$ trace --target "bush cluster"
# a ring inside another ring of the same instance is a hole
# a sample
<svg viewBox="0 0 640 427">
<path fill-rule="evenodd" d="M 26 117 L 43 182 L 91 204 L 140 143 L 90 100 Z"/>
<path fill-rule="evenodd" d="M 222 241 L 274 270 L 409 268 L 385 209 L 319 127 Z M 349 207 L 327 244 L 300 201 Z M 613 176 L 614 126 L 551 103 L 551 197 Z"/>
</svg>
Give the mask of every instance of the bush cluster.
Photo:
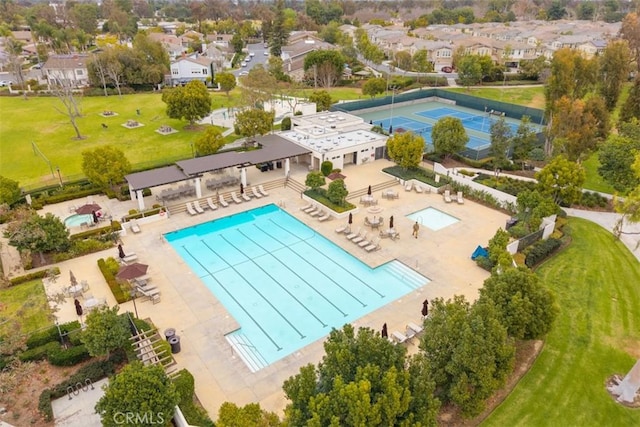
<svg viewBox="0 0 640 427">
<path fill-rule="evenodd" d="M 131 297 L 128 292 L 125 292 L 122 288 L 121 284 L 116 280 L 115 275 L 118 270 L 117 263 L 114 258 L 109 258 L 105 261 L 104 259 L 100 258 L 97 262 L 99 268 L 111 290 L 118 304 L 131 300 Z M 115 273 L 114 270 L 114 262 L 115 264 Z"/>
<path fill-rule="evenodd" d="M 496 180 L 496 177 L 484 174 L 479 174 L 474 181 L 481 184 L 498 190 L 511 195 L 516 196 L 522 191 L 526 190 L 533 191 L 536 187 L 536 183 L 532 181 L 526 181 L 512 178 L 505 176 L 499 176 Z"/>
<path fill-rule="evenodd" d="M 603 196 L 598 193 L 594 192 L 584 192 L 581 197 L 581 200 L 576 205 L 584 207 L 593 208 L 597 207 L 604 208 L 608 206 L 609 200 Z"/>
<path fill-rule="evenodd" d="M 345 201 L 344 205 L 338 205 L 334 203 L 328 198 L 327 194 L 327 190 L 323 188 L 317 188 L 313 190 L 308 190 L 304 192 L 305 195 L 315 200 L 319 203 L 324 205 L 330 209 L 336 212 L 340 213 L 348 211 L 357 207 L 346 201 Z"/>
<path fill-rule="evenodd" d="M 405 169 L 399 166 L 393 166 L 382 170 L 384 172 L 404 180 L 408 180 L 415 179 L 430 185 L 434 187 L 439 188 L 451 182 L 448 178 L 441 176 L 439 182 L 435 181 L 435 174 L 434 172 L 420 167 L 411 169 Z"/>
<path fill-rule="evenodd" d="M 531 268 L 543 260 L 551 254 L 561 246 L 561 241 L 557 239 L 553 238 L 547 238 L 549 239 L 539 241 L 529 247 L 526 253 L 525 262 L 526 265 Z"/>
<path fill-rule="evenodd" d="M 53 325 L 42 331 L 31 334 L 27 340 L 26 344 L 28 349 L 39 347 L 50 342 L 58 342 L 60 339 L 60 335 L 65 336 L 69 335 L 72 332 L 80 329 L 81 327 L 79 321 L 71 321 L 57 326 Z"/>
<path fill-rule="evenodd" d="M 91 357 L 84 345 L 76 345 L 78 346 L 73 346 L 67 349 L 60 347 L 53 349 L 47 353 L 47 358 L 50 363 L 55 366 L 72 366 L 89 359 Z"/>
<path fill-rule="evenodd" d="M 187 370 L 182 368 L 173 379 L 173 382 L 180 397 L 179 406 L 188 423 L 191 425 L 203 426 L 204 427 L 215 426 L 207 414 L 205 410 L 195 405 L 194 398 L 194 376 Z"/>
<path fill-rule="evenodd" d="M 60 273 L 59 267 L 54 267 L 50 270 L 42 270 L 24 275 L 12 278 L 9 282 L 11 287 L 22 283 L 37 279 L 41 279 L 47 276 L 48 272 L 52 270 L 54 274 L 59 275 Z"/>
<path fill-rule="evenodd" d="M 66 380 L 51 389 L 45 389 L 40 395 L 38 408 L 47 422 L 53 420 L 53 413 L 50 400 L 62 397 L 67 393 L 67 387 L 72 387 L 79 383 L 84 385 L 86 379 L 95 382 L 103 378 L 114 374 L 117 366 L 126 360 L 125 352 L 117 351 L 110 355 L 109 360 L 101 360 L 87 365 L 78 370 L 77 372 Z"/>
<path fill-rule="evenodd" d="M 62 345 L 58 342 L 53 341 L 34 348 L 29 349 L 23 352 L 18 355 L 18 359 L 23 362 L 43 360 L 47 358 L 49 354 L 60 350 Z"/>
</svg>

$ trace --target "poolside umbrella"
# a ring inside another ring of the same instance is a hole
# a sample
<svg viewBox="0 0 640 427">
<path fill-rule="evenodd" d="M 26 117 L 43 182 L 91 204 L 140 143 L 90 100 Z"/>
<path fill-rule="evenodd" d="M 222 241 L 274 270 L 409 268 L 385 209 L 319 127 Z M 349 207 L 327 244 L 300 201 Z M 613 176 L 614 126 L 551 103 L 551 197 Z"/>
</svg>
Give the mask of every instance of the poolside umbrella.
<svg viewBox="0 0 640 427">
<path fill-rule="evenodd" d="M 371 185 L 368 186 L 367 195 L 369 195 L 369 197 L 372 193 Z"/>
<path fill-rule="evenodd" d="M 79 300 L 75 299 L 74 301 L 76 312 L 78 316 L 82 316 L 83 314 L 83 309 L 81 303 L 80 304 Z"/>
<path fill-rule="evenodd" d="M 119 271 L 116 275 L 117 279 L 125 280 L 129 280 L 145 275 L 148 269 L 148 265 L 142 264 L 137 262 L 126 266 L 121 267 Z"/>
<path fill-rule="evenodd" d="M 394 228 L 394 221 L 393 216 L 390 216 L 389 224 L 389 228 L 392 229 Z"/>
<path fill-rule="evenodd" d="M 93 222 L 96 223 L 98 222 L 98 217 L 95 210 L 91 212 L 93 213 L 92 214 Z"/>
<path fill-rule="evenodd" d="M 421 311 L 422 315 L 426 317 L 428 314 L 428 305 L 429 303 L 427 299 L 425 299 L 423 303 L 423 306 Z"/>
<path fill-rule="evenodd" d="M 72 271 L 70 271 L 70 280 L 71 286 L 73 286 L 77 285 L 77 280 Z"/>
<path fill-rule="evenodd" d="M 384 338 L 388 338 L 388 334 L 387 325 L 388 324 L 384 323 L 382 329 L 381 336 Z"/>
<path fill-rule="evenodd" d="M 353 217 L 352 213 L 349 213 L 348 220 L 348 224 L 351 225 L 353 221 Z"/>
<path fill-rule="evenodd" d="M 373 125 L 373 123 L 371 119 L 370 121 L 370 125 Z"/>
<path fill-rule="evenodd" d="M 244 192 L 244 186 L 241 182 L 240 184 L 240 193 L 243 194 Z"/>
<path fill-rule="evenodd" d="M 393 133 L 393 129 L 391 124 L 389 127 L 389 134 L 392 134 Z"/>
<path fill-rule="evenodd" d="M 83 215 L 87 214 L 91 214 L 95 211 L 98 211 L 102 209 L 100 205 L 94 203 L 90 203 L 81 206 L 76 209 L 76 213 L 79 214 Z"/>
<path fill-rule="evenodd" d="M 118 247 L 118 254 L 120 258 L 125 258 L 126 256 L 126 255 L 123 249 L 122 244 L 118 244 L 117 249 Z"/>
</svg>

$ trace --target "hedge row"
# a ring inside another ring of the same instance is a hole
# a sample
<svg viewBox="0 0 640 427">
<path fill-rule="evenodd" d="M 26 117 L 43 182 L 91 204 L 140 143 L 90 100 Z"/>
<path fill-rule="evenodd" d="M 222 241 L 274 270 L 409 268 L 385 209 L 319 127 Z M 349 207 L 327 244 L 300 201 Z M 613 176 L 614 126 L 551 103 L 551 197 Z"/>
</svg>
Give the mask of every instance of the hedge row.
<svg viewBox="0 0 640 427">
<path fill-rule="evenodd" d="M 207 414 L 205 410 L 195 404 L 194 393 L 194 376 L 187 370 L 182 368 L 172 380 L 180 397 L 178 405 L 185 418 L 190 425 L 205 427 L 213 427 L 214 424 Z"/>
<path fill-rule="evenodd" d="M 23 362 L 43 360 L 47 358 L 49 353 L 59 350 L 61 347 L 61 343 L 53 341 L 55 342 L 49 342 L 40 346 L 27 350 L 23 352 L 18 355 L 19 360 Z"/>
<path fill-rule="evenodd" d="M 121 351 L 117 351 L 112 354 L 108 360 L 101 360 L 87 365 L 78 370 L 75 374 L 65 381 L 59 384 L 52 389 L 45 389 L 41 394 L 39 400 L 38 408 L 47 422 L 53 420 L 53 413 L 50 400 L 62 397 L 67 393 L 67 388 L 75 386 L 79 383 L 84 385 L 88 378 L 92 383 L 114 374 L 116 367 L 126 359 L 125 353 Z"/>
<path fill-rule="evenodd" d="M 121 231 L 121 225 L 119 221 L 114 220 L 110 224 L 103 227 L 89 229 L 89 230 L 74 234 L 70 236 L 70 241 L 85 239 Z"/>
<path fill-rule="evenodd" d="M 49 272 L 51 272 L 56 275 L 60 275 L 60 271 L 59 267 L 54 267 L 47 270 L 42 270 L 26 274 L 26 275 L 15 277 L 10 280 L 10 286 L 14 286 L 19 284 L 37 279 L 41 279 L 47 276 Z"/>
<path fill-rule="evenodd" d="M 26 344 L 28 349 L 34 349 L 50 342 L 59 342 L 61 336 L 59 335 L 66 336 L 73 331 L 79 330 L 81 327 L 79 321 L 73 321 L 56 326 L 52 326 L 42 331 L 31 334 L 27 340 Z"/>
<path fill-rule="evenodd" d="M 119 283 L 116 279 L 111 267 L 106 263 L 108 262 L 101 258 L 97 262 L 98 266 L 111 290 L 118 304 L 129 301 L 131 297 L 129 293 L 124 291 Z M 118 262 L 112 258 L 108 258 L 109 262 L 112 264 Z"/>
<path fill-rule="evenodd" d="M 67 349 L 63 348 L 59 342 L 49 342 L 49 343 L 25 351 L 19 354 L 18 359 L 23 362 L 34 361 L 47 359 L 49 363 L 55 366 L 72 366 L 90 358 L 90 356 L 84 345 L 73 346 Z"/>
<path fill-rule="evenodd" d="M 561 241 L 557 239 L 553 238 L 549 238 L 545 240 L 541 240 L 534 244 L 530 246 L 526 254 L 525 263 L 529 268 L 534 266 L 543 260 L 551 254 L 561 246 Z"/>
</svg>

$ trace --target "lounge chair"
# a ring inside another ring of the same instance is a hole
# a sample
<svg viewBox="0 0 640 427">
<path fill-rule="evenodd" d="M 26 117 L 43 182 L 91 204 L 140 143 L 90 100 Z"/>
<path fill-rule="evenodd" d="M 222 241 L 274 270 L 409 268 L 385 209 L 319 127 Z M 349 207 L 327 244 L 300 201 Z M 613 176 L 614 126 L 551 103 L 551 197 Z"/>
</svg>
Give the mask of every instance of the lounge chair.
<svg viewBox="0 0 640 427">
<path fill-rule="evenodd" d="M 322 215 L 318 217 L 318 221 L 322 222 L 328 220 L 332 218 L 332 216 L 327 212 L 323 212 L 323 214 Z"/>
<path fill-rule="evenodd" d="M 198 199 L 197 200 L 193 201 L 194 210 L 195 209 L 197 213 L 201 214 L 205 212 L 204 210 L 199 203 Z"/>
<path fill-rule="evenodd" d="M 229 205 L 225 200 L 223 196 L 224 195 L 219 195 L 219 201 L 221 206 L 225 207 L 225 208 L 229 206 Z"/>
<path fill-rule="evenodd" d="M 259 192 L 264 196 L 265 196 L 265 197 L 269 195 L 269 193 L 265 191 L 262 185 L 259 185 L 258 188 Z"/>
<path fill-rule="evenodd" d="M 256 198 L 261 198 L 262 196 L 256 187 L 251 187 L 251 195 L 255 197 Z"/>
<path fill-rule="evenodd" d="M 364 248 L 372 244 L 373 243 L 373 239 L 370 241 L 366 239 L 358 243 L 358 247 L 359 246 L 362 248 Z"/>
<path fill-rule="evenodd" d="M 347 234 L 346 238 L 349 240 L 351 240 L 359 236 L 361 229 L 361 227 L 359 227 L 357 231 L 354 234 L 353 232 L 348 234 Z"/>
<path fill-rule="evenodd" d="M 241 198 L 245 201 L 251 201 L 251 197 L 245 192 L 244 192 L 242 193 L 241 194 Z"/>
<path fill-rule="evenodd" d="M 405 186 L 405 191 L 411 191 L 413 187 L 412 182 L 407 182 Z"/>
<path fill-rule="evenodd" d="M 414 334 L 418 334 L 422 332 L 423 331 L 423 327 L 416 324 L 412 322 L 408 322 L 406 328 L 407 328 L 407 332 L 410 330 L 414 332 Z"/>
<path fill-rule="evenodd" d="M 415 188 L 416 193 L 423 193 L 423 189 L 420 185 L 416 185 Z"/>
<path fill-rule="evenodd" d="M 357 244 L 361 242 L 366 240 L 367 233 L 365 231 L 365 233 L 358 236 L 350 240 L 352 241 L 352 242 Z"/>
<path fill-rule="evenodd" d="M 346 233 L 350 231 L 350 227 L 349 224 L 345 224 L 335 229 L 335 232 L 339 234 L 344 233 Z"/>
<path fill-rule="evenodd" d="M 395 331 L 391 334 L 392 337 L 397 343 L 401 344 L 407 341 L 409 338 L 405 335 L 400 332 L 396 331 Z"/>
<path fill-rule="evenodd" d="M 137 233 L 136 234 L 141 232 L 141 229 L 135 219 L 134 219 L 130 221 L 130 229 L 133 233 Z"/>
<path fill-rule="evenodd" d="M 194 216 L 198 214 L 198 213 L 193 207 L 191 202 L 188 202 L 185 204 L 187 212 L 192 216 Z"/>
<path fill-rule="evenodd" d="M 364 251 L 365 250 L 368 252 L 376 251 L 381 249 L 380 243 L 380 239 L 378 237 L 377 241 L 373 242 L 368 246 L 364 247 Z"/>
<path fill-rule="evenodd" d="M 318 208 L 315 204 L 311 203 L 308 207 L 306 207 L 302 210 L 306 213 L 309 213 L 318 209 Z"/>
<path fill-rule="evenodd" d="M 445 190 L 444 194 L 443 195 L 444 201 L 447 203 L 451 203 L 452 201 L 451 195 L 450 194 L 450 190 Z"/>
<path fill-rule="evenodd" d="M 300 210 L 306 212 L 308 208 L 309 209 L 314 208 L 314 204 L 312 203 L 311 203 L 306 206 L 301 207 Z"/>
<path fill-rule="evenodd" d="M 207 200 L 208 207 L 212 210 L 216 210 L 217 208 L 217 206 L 213 201 L 211 197 L 208 197 Z"/>
<path fill-rule="evenodd" d="M 121 261 L 124 263 L 128 263 L 133 262 L 138 260 L 138 256 L 135 254 L 130 254 L 121 259 Z"/>
<path fill-rule="evenodd" d="M 316 207 L 316 209 L 309 212 L 308 213 L 311 217 L 315 217 L 319 216 L 322 211 L 323 210 L 319 207 Z"/>
<path fill-rule="evenodd" d="M 231 197 L 233 201 L 237 204 L 241 204 L 242 202 L 243 201 L 239 199 L 236 193 L 237 192 L 231 192 Z"/>
<path fill-rule="evenodd" d="M 457 200 L 458 204 L 464 204 L 464 200 L 462 191 L 458 191 L 457 194 Z"/>
</svg>

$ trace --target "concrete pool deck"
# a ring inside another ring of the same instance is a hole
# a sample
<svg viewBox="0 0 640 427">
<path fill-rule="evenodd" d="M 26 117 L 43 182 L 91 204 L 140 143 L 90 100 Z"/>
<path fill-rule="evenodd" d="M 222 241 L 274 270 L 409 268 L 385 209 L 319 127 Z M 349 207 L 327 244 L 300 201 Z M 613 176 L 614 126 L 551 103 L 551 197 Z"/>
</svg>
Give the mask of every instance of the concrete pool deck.
<svg viewBox="0 0 640 427">
<path fill-rule="evenodd" d="M 161 302 L 156 304 L 138 299 L 136 304 L 139 317 L 151 319 L 161 333 L 168 328 L 175 328 L 181 339 L 182 351 L 174 356 L 180 369 L 186 368 L 195 376 L 197 396 L 213 419 L 217 419 L 218 409 L 223 402 L 230 401 L 240 405 L 258 401 L 264 409 L 281 414 L 287 402 L 282 391 L 282 383 L 308 363 L 318 363 L 324 354 L 323 338 L 253 374 L 234 352 L 223 335 L 236 327 L 236 322 L 162 237 L 165 233 L 270 203 L 276 204 L 370 266 L 375 266 L 397 259 L 430 279 L 430 283 L 353 322 L 356 327 L 367 326 L 379 331 L 385 321 L 390 332 L 399 331 L 404 332 L 407 322 L 421 323 L 420 310 L 424 299 L 445 298 L 461 295 L 472 301 L 489 274 L 475 265 L 469 257 L 478 244 L 485 245 L 499 227 L 504 227 L 508 216 L 468 200 L 463 204 L 445 203 L 442 196 L 432 193 L 407 192 L 398 184 L 392 188 L 399 192 L 399 199 L 392 200 L 382 199 L 380 190 L 373 194 L 382 210 L 377 216 L 383 216 L 386 225 L 391 214 L 401 236 L 399 240 L 381 239 L 382 250 L 368 253 L 333 231 L 347 220 L 319 221 L 300 211 L 300 207 L 307 204 L 296 191 L 285 187 L 270 189 L 268 197 L 192 216 L 185 213 L 173 215 L 170 219 L 143 225 L 141 234 L 129 234 L 122 237 L 125 252 L 136 252 L 140 262 L 148 264 L 153 285 L 162 290 Z M 51 290 L 67 286 L 70 269 L 79 280 L 88 280 L 91 286 L 90 294 L 99 299 L 104 298 L 110 306 L 116 304 L 97 266 L 96 259 L 117 256 L 117 248 L 107 251 L 60 263 L 61 275 L 57 283 L 49 285 Z M 382 159 L 362 166 L 347 166 L 342 172 L 349 191 L 360 190 L 391 179 L 380 170 L 393 164 Z M 418 240 L 411 237 L 412 223 L 405 215 L 429 207 L 434 207 L 461 220 L 436 232 L 421 226 Z M 136 206 L 135 201 L 121 202 L 96 197 L 95 201 L 104 207 L 117 218 Z M 67 299 L 56 314 L 60 323 L 77 319 L 72 299 Z M 374 216 L 360 205 L 360 211 L 353 216 L 353 229 L 360 227 L 372 232 L 364 223 L 365 216 Z M 253 186 L 266 178 L 258 170 L 250 170 L 249 178 Z M 307 172 L 301 167 L 292 169 L 292 178 L 303 183 Z M 69 215 L 65 206 L 51 206 L 47 210 Z M 121 311 L 134 312 L 133 302 L 121 304 Z M 416 339 L 409 346 L 409 351 L 415 351 Z"/>
</svg>

